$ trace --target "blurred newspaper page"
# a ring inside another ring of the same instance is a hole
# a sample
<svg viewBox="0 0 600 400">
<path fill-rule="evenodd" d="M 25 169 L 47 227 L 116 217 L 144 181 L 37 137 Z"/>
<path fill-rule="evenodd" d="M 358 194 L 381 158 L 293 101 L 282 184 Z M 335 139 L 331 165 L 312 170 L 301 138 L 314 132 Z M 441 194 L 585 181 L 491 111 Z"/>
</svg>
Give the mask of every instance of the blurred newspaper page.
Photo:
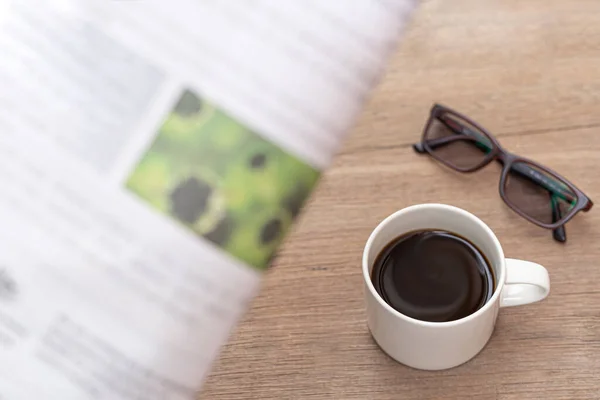
<svg viewBox="0 0 600 400">
<path fill-rule="evenodd" d="M 376 82 L 414 6 L 411 0 L 350 0 L 346 1 L 296 0 L 210 0 L 146 1 L 124 0 L 0 0 L 0 400 L 79 399 L 193 399 L 219 350 L 257 292 L 262 275 L 322 172 L 326 168 Z"/>
</svg>

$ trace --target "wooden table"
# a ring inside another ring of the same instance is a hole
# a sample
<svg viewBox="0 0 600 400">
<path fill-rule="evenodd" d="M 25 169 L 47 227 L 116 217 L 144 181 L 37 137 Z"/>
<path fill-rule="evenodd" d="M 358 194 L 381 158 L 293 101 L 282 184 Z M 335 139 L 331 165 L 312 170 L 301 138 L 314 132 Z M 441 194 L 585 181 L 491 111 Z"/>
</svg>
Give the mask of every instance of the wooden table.
<svg viewBox="0 0 600 400">
<path fill-rule="evenodd" d="M 432 103 L 441 102 L 463 112 L 496 134 L 506 148 L 549 166 L 565 175 L 600 204 L 600 0 L 433 0 L 423 3 L 385 77 L 362 116 L 352 136 L 327 174 L 273 270 L 267 275 L 262 293 L 223 353 L 200 398 L 213 399 L 487 399 L 510 400 L 537 399 L 600 399 L 600 208 L 578 215 L 568 226 L 568 244 L 554 243 L 549 232 L 526 222 L 506 207 L 498 195 L 499 166 L 492 165 L 473 175 L 461 175 L 445 169 L 427 157 L 415 155 L 410 145 L 418 139 Z M 412 203 L 441 202 L 458 206 L 477 214 L 495 230 L 508 256 L 540 262 L 551 271 L 552 293 L 546 301 L 533 305 L 502 310 L 494 337 L 482 354 L 461 367 L 441 372 L 422 372 L 398 365 L 379 350 L 366 329 L 360 261 L 364 243 L 373 228 L 387 215 Z"/>
</svg>

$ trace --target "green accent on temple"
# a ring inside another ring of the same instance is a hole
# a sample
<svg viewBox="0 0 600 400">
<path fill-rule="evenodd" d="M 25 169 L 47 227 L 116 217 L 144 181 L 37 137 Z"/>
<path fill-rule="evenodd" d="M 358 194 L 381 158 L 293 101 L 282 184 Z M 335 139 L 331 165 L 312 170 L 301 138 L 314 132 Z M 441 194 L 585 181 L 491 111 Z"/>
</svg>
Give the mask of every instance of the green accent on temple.
<svg viewBox="0 0 600 400">
<path fill-rule="evenodd" d="M 572 200 L 570 204 L 569 211 L 574 208 L 577 204 L 578 200 L 577 199 L 573 199 L 575 200 Z"/>
<path fill-rule="evenodd" d="M 491 145 L 485 145 L 487 144 L 483 142 L 478 140 L 475 144 L 476 146 L 487 154 L 489 154 L 491 151 L 492 150 Z"/>
<path fill-rule="evenodd" d="M 284 238 L 319 178 L 320 172 L 262 137 L 190 91 L 185 91 L 171 113 L 167 116 L 154 141 L 126 182 L 126 187 L 163 214 L 177 221 L 191 231 L 238 259 L 260 270 L 267 268 Z"/>
</svg>

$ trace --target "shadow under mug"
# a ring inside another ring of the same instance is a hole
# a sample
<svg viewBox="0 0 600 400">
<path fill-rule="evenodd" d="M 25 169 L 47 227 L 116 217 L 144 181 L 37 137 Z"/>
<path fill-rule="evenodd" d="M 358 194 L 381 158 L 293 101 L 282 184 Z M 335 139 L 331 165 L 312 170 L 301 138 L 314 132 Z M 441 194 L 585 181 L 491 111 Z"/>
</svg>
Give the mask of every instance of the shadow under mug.
<svg viewBox="0 0 600 400">
<path fill-rule="evenodd" d="M 475 356 L 485 347 L 493 332 L 500 308 L 527 304 L 543 300 L 549 294 L 550 284 L 547 270 L 541 265 L 526 261 L 505 258 L 502 247 L 492 230 L 482 221 L 469 212 L 456 207 L 440 204 L 420 204 L 403 209 L 393 214 L 380 223 L 368 239 L 363 255 L 362 267 L 365 290 L 368 325 L 373 337 L 382 350 L 398 362 L 417 369 L 432 370 L 448 369 L 463 364 Z M 386 245 L 396 238 L 406 233 L 423 229 L 438 229 L 452 232 L 468 239 L 485 254 L 493 269 L 497 281 L 493 296 L 484 306 L 469 316 L 451 322 L 430 322 L 418 320 L 402 314 L 386 303 L 376 291 L 371 280 L 371 272 L 376 258 Z"/>
</svg>

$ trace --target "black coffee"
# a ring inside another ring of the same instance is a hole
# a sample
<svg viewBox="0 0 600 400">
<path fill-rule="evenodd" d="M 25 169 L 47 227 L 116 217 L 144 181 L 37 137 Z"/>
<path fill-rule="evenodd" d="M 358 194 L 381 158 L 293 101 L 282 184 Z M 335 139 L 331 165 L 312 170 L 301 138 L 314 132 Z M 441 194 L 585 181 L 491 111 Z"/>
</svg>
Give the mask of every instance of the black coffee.
<svg viewBox="0 0 600 400">
<path fill-rule="evenodd" d="M 482 307 L 493 295 L 495 284 L 493 271 L 487 259 L 479 249 L 466 239 L 453 233 L 439 230 L 421 230 L 402 235 L 387 245 L 376 258 L 372 273 L 372 281 L 378 293 L 388 304 L 401 313 L 419 320 L 435 322 L 453 321 L 468 316 Z"/>
</svg>

